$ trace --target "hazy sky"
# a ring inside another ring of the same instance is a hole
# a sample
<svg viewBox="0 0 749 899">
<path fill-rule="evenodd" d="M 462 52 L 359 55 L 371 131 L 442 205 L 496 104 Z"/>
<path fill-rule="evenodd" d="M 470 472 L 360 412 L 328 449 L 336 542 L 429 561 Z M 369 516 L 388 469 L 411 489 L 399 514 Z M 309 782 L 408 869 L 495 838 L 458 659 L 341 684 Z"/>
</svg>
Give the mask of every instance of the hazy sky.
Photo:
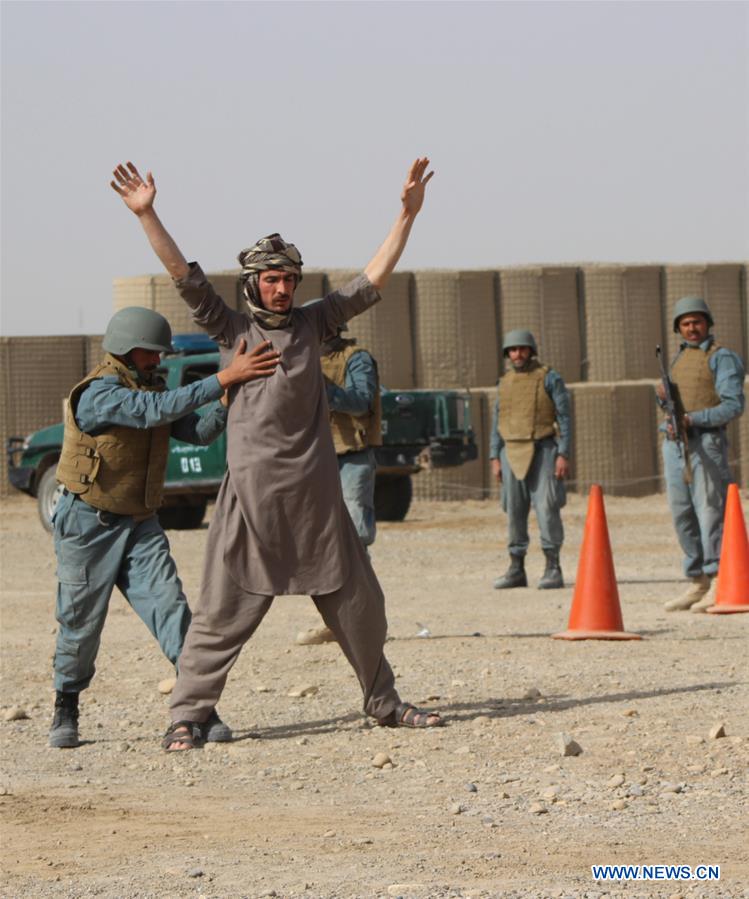
<svg viewBox="0 0 749 899">
<path fill-rule="evenodd" d="M 740 260 L 749 256 L 749 5 L 737 2 L 459 2 L 6 2 L 2 3 L 2 334 L 101 333 L 112 311 L 112 278 L 161 271 L 135 220 L 108 186 L 113 165 L 128 158 L 157 176 L 157 210 L 187 256 L 209 270 L 234 267 L 237 250 L 275 229 L 297 244 L 310 267 L 364 266 L 396 217 L 400 186 L 413 157 L 428 154 L 437 172 L 400 267 L 492 267 L 538 262 L 615 261 L 670 262 Z"/>
</svg>

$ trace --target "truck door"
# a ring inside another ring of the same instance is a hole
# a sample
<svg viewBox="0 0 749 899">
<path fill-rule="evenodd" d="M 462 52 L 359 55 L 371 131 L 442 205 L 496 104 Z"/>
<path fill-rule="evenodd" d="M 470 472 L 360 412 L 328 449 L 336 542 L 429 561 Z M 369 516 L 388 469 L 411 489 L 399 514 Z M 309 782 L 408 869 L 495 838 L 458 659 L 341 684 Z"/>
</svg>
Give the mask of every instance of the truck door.
<svg viewBox="0 0 749 899">
<path fill-rule="evenodd" d="M 215 490 L 223 477 L 226 465 L 226 436 L 225 431 L 209 446 L 196 446 L 172 438 L 166 475 L 166 488 L 169 493 L 182 486 L 197 490 L 213 486 Z M 187 362 L 182 369 L 178 386 L 184 386 L 214 374 L 218 371 L 218 361 L 199 361 Z M 198 415 L 202 415 L 208 407 L 204 407 L 196 411 Z"/>
</svg>

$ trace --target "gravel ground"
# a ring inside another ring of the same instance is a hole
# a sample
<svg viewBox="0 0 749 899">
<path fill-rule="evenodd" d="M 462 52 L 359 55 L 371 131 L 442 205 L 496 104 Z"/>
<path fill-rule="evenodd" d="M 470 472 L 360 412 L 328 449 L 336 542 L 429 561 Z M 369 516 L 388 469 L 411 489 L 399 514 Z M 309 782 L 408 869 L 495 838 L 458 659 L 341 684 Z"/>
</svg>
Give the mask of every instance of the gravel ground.
<svg viewBox="0 0 749 899">
<path fill-rule="evenodd" d="M 606 498 L 607 511 L 625 626 L 645 638 L 637 642 L 562 642 L 548 637 L 565 628 L 573 590 L 494 592 L 490 581 L 504 569 L 504 523 L 494 502 L 416 503 L 404 524 L 381 524 L 372 559 L 388 596 L 389 640 L 387 648 L 403 698 L 441 709 L 447 726 L 427 732 L 373 728 L 361 717 L 359 686 L 335 645 L 296 647 L 293 636 L 318 621 L 307 597 L 280 597 L 233 670 L 219 710 L 235 730 L 236 742 L 176 756 L 159 750 L 169 700 L 157 690 L 171 669 L 119 593 L 113 598 L 94 682 L 82 700 L 80 749 L 50 750 L 46 742 L 52 703 L 50 666 L 54 643 L 55 566 L 51 540 L 40 530 L 33 501 L 20 495 L 4 501 L 1 526 L 3 689 L 0 706 L 3 897 L 340 897 L 749 897 L 747 774 L 749 754 L 748 615 L 712 616 L 662 612 L 662 602 L 681 589 L 679 553 L 662 495 L 639 500 Z M 720 864 L 720 882 L 595 882 L 591 864 Z M 198 596 L 204 530 L 169 534 L 189 598 Z M 564 519 L 569 536 L 562 557 L 567 579 L 573 582 L 585 515 L 585 498 L 572 497 Z M 535 529 L 528 571 L 535 584 L 543 566 Z M 561 755 L 558 735 L 565 732 L 583 748 L 578 756 Z M 721 723 L 727 736 L 713 739 L 710 730 Z"/>
</svg>

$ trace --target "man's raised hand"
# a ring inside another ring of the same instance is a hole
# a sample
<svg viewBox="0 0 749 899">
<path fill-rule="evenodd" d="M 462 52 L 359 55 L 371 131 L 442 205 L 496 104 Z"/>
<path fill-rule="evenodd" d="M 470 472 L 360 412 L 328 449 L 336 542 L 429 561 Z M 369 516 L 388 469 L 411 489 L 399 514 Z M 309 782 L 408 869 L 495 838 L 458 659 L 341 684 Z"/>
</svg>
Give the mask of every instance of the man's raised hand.
<svg viewBox="0 0 749 899">
<path fill-rule="evenodd" d="M 246 340 L 242 338 L 229 366 L 218 373 L 219 381 L 222 387 L 226 388 L 236 384 L 274 375 L 280 360 L 280 353 L 274 350 L 270 341 L 263 341 L 255 347 L 248 353 Z"/>
<path fill-rule="evenodd" d="M 137 169 L 131 161 L 125 164 L 119 164 L 113 172 L 114 178 L 110 183 L 112 188 L 120 195 L 129 209 L 138 216 L 142 215 L 153 207 L 156 191 L 154 179 L 151 171 L 147 172 L 145 182 L 141 177 Z"/>
<path fill-rule="evenodd" d="M 435 173 L 431 171 L 425 176 L 426 171 L 430 162 L 429 158 L 423 157 L 415 160 L 410 169 L 401 195 L 401 199 L 405 212 L 411 216 L 417 215 L 423 204 L 426 185 Z"/>
<path fill-rule="evenodd" d="M 415 160 L 411 166 L 401 194 L 402 207 L 390 231 L 382 244 L 365 268 L 364 272 L 373 286 L 379 291 L 383 289 L 400 258 L 405 247 L 416 216 L 422 207 L 426 185 L 435 173 L 431 171 L 425 175 L 430 162 L 428 158 L 424 157 Z"/>
<path fill-rule="evenodd" d="M 156 188 L 152 172 L 147 172 L 145 182 L 131 161 L 117 166 L 113 173 L 114 179 L 110 183 L 114 191 L 119 194 L 125 204 L 137 217 L 150 244 L 156 255 L 171 277 L 176 280 L 184 278 L 189 274 L 189 266 L 183 254 L 160 220 L 153 205 L 156 193 Z"/>
</svg>

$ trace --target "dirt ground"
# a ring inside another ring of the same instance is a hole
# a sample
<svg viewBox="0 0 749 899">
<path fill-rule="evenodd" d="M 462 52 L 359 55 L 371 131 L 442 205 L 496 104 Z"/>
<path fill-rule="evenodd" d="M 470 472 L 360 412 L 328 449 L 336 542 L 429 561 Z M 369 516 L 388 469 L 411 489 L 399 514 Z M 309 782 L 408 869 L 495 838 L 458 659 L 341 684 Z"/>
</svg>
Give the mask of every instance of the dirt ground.
<svg viewBox="0 0 749 899">
<path fill-rule="evenodd" d="M 661 603 L 680 589 L 680 557 L 663 497 L 605 500 L 625 627 L 644 636 L 640 642 L 566 642 L 549 639 L 566 626 L 573 590 L 493 592 L 491 580 L 505 568 L 504 522 L 494 502 L 416 503 L 404 524 L 381 524 L 372 557 L 388 598 L 389 640 L 386 648 L 404 698 L 441 709 L 447 726 L 428 732 L 372 728 L 362 719 L 357 682 L 335 645 L 299 647 L 294 634 L 316 623 L 315 609 L 306 597 L 280 597 L 233 671 L 219 708 L 235 730 L 236 742 L 176 756 L 159 749 L 169 701 L 156 687 L 172 670 L 121 596 L 114 596 L 93 685 L 82 697 L 80 749 L 50 750 L 46 740 L 52 710 L 51 659 L 54 643 L 55 566 L 51 540 L 40 530 L 33 501 L 20 495 L 3 501 L 1 531 L 3 692 L 0 704 L 3 897 L 346 897 L 749 896 L 747 777 L 749 753 L 749 615 L 713 616 L 663 612 Z M 720 865 L 720 881 L 596 883 L 591 864 Z M 169 534 L 188 597 L 197 597 L 206 528 Z M 568 582 L 574 581 L 587 500 L 573 496 L 567 509 L 563 565 Z M 563 757 L 555 741 L 564 731 L 583 747 L 577 757 Z M 535 584 L 543 566 L 535 529 L 528 570 Z M 5 721 L 12 706 L 20 707 L 29 718 Z M 727 737 L 710 739 L 711 727 L 723 723 Z M 392 765 L 373 767 L 377 753 L 389 755 Z"/>
</svg>

